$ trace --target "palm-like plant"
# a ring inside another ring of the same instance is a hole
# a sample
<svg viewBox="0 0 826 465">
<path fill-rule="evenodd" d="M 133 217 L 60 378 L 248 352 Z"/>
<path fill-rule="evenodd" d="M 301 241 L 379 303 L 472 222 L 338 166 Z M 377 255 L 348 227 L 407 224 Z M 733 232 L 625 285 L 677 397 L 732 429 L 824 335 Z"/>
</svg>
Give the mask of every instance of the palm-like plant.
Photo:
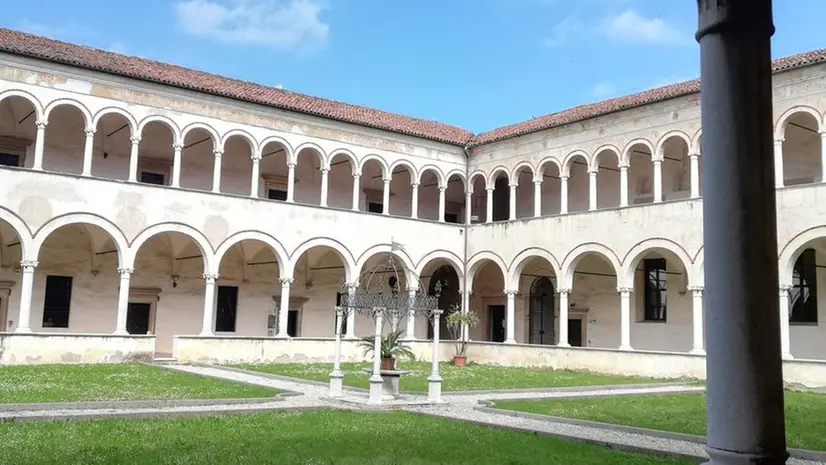
<svg viewBox="0 0 826 465">
<path fill-rule="evenodd" d="M 415 360 L 415 355 L 410 348 L 402 342 L 401 338 L 402 330 L 396 330 L 382 337 L 381 342 L 381 353 L 380 355 L 382 359 L 390 359 L 405 358 L 409 360 Z M 365 357 L 369 357 L 374 352 L 375 340 L 375 336 L 363 338 L 359 345 L 362 349 Z"/>
<path fill-rule="evenodd" d="M 446 325 L 451 337 L 455 342 L 456 356 L 465 358 L 468 346 L 468 340 L 462 337 L 462 326 L 466 326 L 471 329 L 479 323 L 479 317 L 474 311 L 462 312 L 460 305 L 452 305 L 447 316 Z"/>
</svg>

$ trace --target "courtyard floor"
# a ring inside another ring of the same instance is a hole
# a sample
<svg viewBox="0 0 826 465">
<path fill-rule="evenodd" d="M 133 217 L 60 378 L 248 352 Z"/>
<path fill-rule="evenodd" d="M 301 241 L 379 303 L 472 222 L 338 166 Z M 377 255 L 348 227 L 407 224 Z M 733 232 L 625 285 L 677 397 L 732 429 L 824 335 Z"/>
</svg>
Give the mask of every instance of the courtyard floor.
<svg viewBox="0 0 826 465">
<path fill-rule="evenodd" d="M 560 387 L 655 383 L 664 381 L 648 378 L 625 376 L 614 376 L 582 371 L 562 370 L 555 370 L 547 368 L 523 368 L 473 364 L 460 368 L 455 367 L 450 363 L 440 363 L 440 374 L 443 379 L 443 391 L 461 391 L 550 388 Z M 330 363 L 290 364 L 260 364 L 234 365 L 238 368 L 301 379 L 324 382 L 328 382 L 332 367 Z M 427 392 L 427 379 L 431 371 L 431 364 L 422 362 L 397 362 L 397 368 L 412 371 L 409 375 L 403 376 L 400 383 L 402 391 L 415 392 Z M 364 389 L 369 387 L 369 374 L 363 373 L 362 368 L 372 368 L 372 363 L 343 363 L 344 385 Z"/>
</svg>

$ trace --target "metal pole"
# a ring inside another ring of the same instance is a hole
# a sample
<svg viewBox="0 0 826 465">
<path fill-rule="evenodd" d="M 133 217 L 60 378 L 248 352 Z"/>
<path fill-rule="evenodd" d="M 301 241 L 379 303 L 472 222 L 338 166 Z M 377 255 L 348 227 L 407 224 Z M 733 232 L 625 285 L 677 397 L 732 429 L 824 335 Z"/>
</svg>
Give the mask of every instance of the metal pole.
<svg viewBox="0 0 826 465">
<path fill-rule="evenodd" d="M 329 376 L 330 377 L 329 386 L 329 397 L 341 397 L 343 388 L 343 374 L 340 367 L 341 349 L 341 335 L 342 311 L 341 307 L 336 307 L 335 347 L 334 358 L 334 366 L 332 371 Z"/>
<path fill-rule="evenodd" d="M 441 310 L 433 310 L 433 331 L 432 354 L 432 369 L 431 374 L 428 378 L 428 400 L 431 402 L 441 402 L 441 385 L 442 379 L 439 373 L 440 331 L 440 318 Z"/>
<path fill-rule="evenodd" d="M 369 403 L 374 404 L 380 404 L 382 401 L 382 378 L 380 372 L 381 346 L 382 328 L 383 323 L 382 318 L 382 310 L 374 309 L 376 325 L 375 328 L 374 350 L 373 371 L 369 380 L 370 384 L 369 397 Z"/>
<path fill-rule="evenodd" d="M 772 140 L 772 101 L 770 55 L 770 38 L 774 31 L 770 0 L 698 0 L 699 28 L 696 36 L 701 46 L 701 102 L 703 135 L 704 237 L 707 350 L 707 449 L 711 464 L 784 464 L 788 456 L 786 452 L 778 300 L 777 233 Z"/>
</svg>

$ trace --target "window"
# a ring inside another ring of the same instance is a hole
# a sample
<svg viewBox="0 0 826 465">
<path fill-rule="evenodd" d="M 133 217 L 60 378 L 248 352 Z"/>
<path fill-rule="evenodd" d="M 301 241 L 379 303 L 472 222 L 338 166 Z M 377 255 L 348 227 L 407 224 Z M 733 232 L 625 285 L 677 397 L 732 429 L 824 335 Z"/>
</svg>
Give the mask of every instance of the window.
<svg viewBox="0 0 826 465">
<path fill-rule="evenodd" d="M 815 249 L 805 249 L 795 263 L 793 274 L 792 288 L 790 290 L 791 304 L 789 321 L 797 323 L 817 323 L 818 319 L 817 298 L 817 270 L 815 253 Z"/>
<path fill-rule="evenodd" d="M 69 324 L 69 317 L 73 277 L 57 276 L 48 275 L 46 282 L 42 327 L 47 328 L 68 328 Z"/>
<path fill-rule="evenodd" d="M 225 332 L 234 332 L 236 329 L 237 303 L 238 295 L 238 287 L 234 286 L 218 286 L 217 306 L 215 330 Z"/>
<path fill-rule="evenodd" d="M 379 214 L 383 213 L 383 207 L 382 203 L 369 202 L 368 205 L 368 212 L 375 213 L 379 213 Z"/>
<path fill-rule="evenodd" d="M 454 223 L 458 224 L 459 222 L 458 215 L 456 214 L 449 213 L 445 213 L 445 222 L 450 223 Z"/>
<path fill-rule="evenodd" d="M 661 258 L 659 259 L 644 259 L 644 276 L 645 282 L 644 305 L 645 308 L 644 321 L 667 321 L 667 297 L 666 260 Z"/>
<path fill-rule="evenodd" d="M 163 174 L 151 172 L 143 171 L 140 174 L 140 182 L 142 183 L 158 185 L 165 185 L 165 177 Z"/>
<path fill-rule="evenodd" d="M 288 194 L 286 190 L 283 190 L 271 188 L 267 190 L 267 198 L 273 200 L 286 201 Z"/>
<path fill-rule="evenodd" d="M 12 154 L 4 153 L 0 153 L 0 165 L 5 166 L 12 166 L 16 167 L 20 166 L 20 156 Z"/>
<path fill-rule="evenodd" d="M 342 313 L 341 332 L 342 335 L 346 334 L 347 330 L 347 316 L 346 311 Z M 344 294 L 340 293 L 336 293 L 336 306 L 341 305 L 341 299 Z M 335 335 L 335 321 L 336 317 L 334 313 L 334 330 L 333 334 Z"/>
</svg>

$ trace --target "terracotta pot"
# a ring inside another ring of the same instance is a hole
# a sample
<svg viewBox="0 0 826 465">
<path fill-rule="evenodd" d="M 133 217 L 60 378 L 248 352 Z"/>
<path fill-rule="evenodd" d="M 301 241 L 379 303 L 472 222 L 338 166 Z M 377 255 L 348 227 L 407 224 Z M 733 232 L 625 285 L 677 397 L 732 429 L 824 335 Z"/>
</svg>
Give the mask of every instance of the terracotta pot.
<svg viewBox="0 0 826 465">
<path fill-rule="evenodd" d="M 381 361 L 381 369 L 384 370 L 395 370 L 395 359 L 393 358 L 382 358 Z"/>
<path fill-rule="evenodd" d="M 466 365 L 467 357 L 465 356 L 454 356 L 453 361 L 454 366 L 457 367 L 463 367 Z"/>
</svg>

